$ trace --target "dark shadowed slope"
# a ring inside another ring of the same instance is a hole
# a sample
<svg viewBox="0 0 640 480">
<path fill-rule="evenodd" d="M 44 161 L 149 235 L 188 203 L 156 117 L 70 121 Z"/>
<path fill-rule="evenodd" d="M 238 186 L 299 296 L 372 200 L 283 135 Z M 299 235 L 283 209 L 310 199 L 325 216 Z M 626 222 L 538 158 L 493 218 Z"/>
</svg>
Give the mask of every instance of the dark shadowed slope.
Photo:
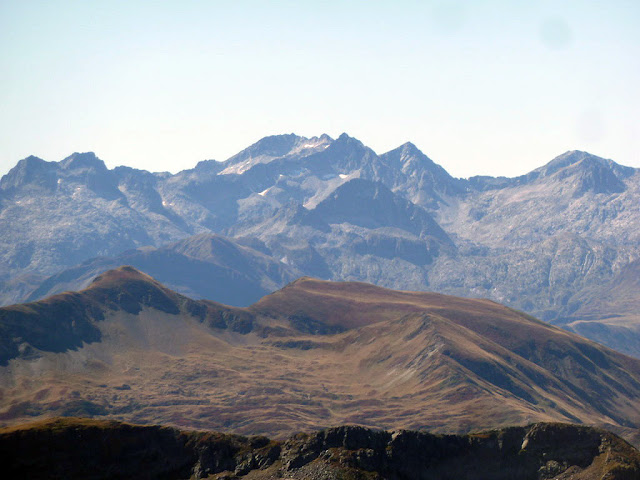
<svg viewBox="0 0 640 480">
<path fill-rule="evenodd" d="M 265 437 L 245 437 L 208 432 L 181 431 L 170 428 L 78 419 L 58 419 L 0 430 L 0 459 L 3 473 L 13 478 L 27 477 L 32 479 L 59 478 L 75 479 L 150 478 L 176 479 L 191 478 L 270 480 L 279 478 L 329 480 L 338 478 L 460 480 L 558 480 L 570 478 L 574 480 L 633 480 L 640 476 L 640 455 L 637 450 L 616 436 L 601 430 L 570 425 L 543 423 L 461 436 L 441 435 L 411 431 L 385 432 L 350 426 L 328 429 L 312 434 L 298 434 L 284 441 L 271 441 Z"/>
</svg>

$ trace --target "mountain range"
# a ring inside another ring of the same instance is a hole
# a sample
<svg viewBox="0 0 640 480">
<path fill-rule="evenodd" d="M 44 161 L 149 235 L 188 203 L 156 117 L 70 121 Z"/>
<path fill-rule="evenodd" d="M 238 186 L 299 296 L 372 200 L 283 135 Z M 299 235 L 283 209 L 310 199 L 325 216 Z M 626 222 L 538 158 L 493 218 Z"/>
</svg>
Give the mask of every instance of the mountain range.
<svg viewBox="0 0 640 480">
<path fill-rule="evenodd" d="M 381 156 L 350 136 L 305 138 L 291 134 L 264 138 L 224 162 L 206 161 L 176 174 L 148 172 L 121 166 L 111 170 L 92 153 L 76 153 L 58 163 L 31 157 L 22 160 L 0 180 L 0 295 L 3 305 L 34 300 L 69 289 L 82 289 L 101 271 L 124 264 L 136 265 L 184 294 L 243 307 L 302 275 L 337 281 L 363 281 L 394 289 L 433 291 L 467 297 L 492 299 L 589 337 L 640 358 L 640 321 L 635 279 L 640 258 L 640 175 L 637 170 L 581 151 L 569 151 L 528 174 L 516 178 L 490 177 L 454 178 L 409 142 Z M 208 252 L 192 245 L 210 244 Z"/>
<path fill-rule="evenodd" d="M 299 431 L 348 424 L 387 429 L 410 428 L 451 434 L 544 421 L 583 423 L 605 427 L 636 443 L 640 438 L 640 361 L 491 301 L 420 292 L 397 291 L 359 282 L 331 282 L 304 277 L 246 307 L 232 307 L 205 300 L 192 300 L 169 289 L 133 267 L 121 267 L 98 276 L 86 290 L 56 295 L 36 302 L 0 308 L 0 423 L 7 425 L 53 416 L 83 416 L 248 434 L 265 434 L 281 438 Z"/>
</svg>

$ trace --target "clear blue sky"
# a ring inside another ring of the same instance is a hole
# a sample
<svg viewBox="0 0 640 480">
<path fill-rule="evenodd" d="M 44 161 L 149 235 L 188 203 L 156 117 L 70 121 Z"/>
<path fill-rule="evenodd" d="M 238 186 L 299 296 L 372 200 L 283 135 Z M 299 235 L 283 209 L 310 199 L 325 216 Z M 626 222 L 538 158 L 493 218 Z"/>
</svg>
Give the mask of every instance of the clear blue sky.
<svg viewBox="0 0 640 480">
<path fill-rule="evenodd" d="M 292 132 L 303 136 L 351 134 L 381 154 L 409 140 L 456 177 L 483 174 L 512 176 L 527 172 L 569 149 L 586 150 L 626 165 L 640 167 L 640 1 L 289 1 L 60 1 L 0 0 L 0 174 L 6 173 L 18 160 L 31 154 L 57 161 L 75 151 L 94 151 L 111 167 L 123 164 L 155 171 L 189 169 L 202 159 L 223 160 L 266 135 Z"/>
</svg>

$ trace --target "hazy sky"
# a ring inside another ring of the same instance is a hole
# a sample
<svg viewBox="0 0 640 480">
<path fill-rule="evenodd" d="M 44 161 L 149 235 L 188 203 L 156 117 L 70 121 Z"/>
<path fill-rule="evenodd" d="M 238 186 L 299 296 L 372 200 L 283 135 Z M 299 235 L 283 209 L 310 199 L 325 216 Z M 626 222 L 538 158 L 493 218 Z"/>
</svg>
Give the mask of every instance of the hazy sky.
<svg viewBox="0 0 640 480">
<path fill-rule="evenodd" d="M 4 174 L 20 159 L 32 154 L 48 160 L 60 160 L 75 151 L 93 151 L 111 167 L 122 164 L 150 170 L 180 171 L 204 159 L 223 160 L 266 135 L 288 133 L 309 136 L 347 132 L 381 154 L 409 140 L 456 177 L 483 174 L 512 176 L 527 172 L 569 149 L 586 150 L 625 165 L 640 166 L 640 2 L 636 1 L 291 1 L 60 1 L 0 0 L 0 174 Z"/>
</svg>

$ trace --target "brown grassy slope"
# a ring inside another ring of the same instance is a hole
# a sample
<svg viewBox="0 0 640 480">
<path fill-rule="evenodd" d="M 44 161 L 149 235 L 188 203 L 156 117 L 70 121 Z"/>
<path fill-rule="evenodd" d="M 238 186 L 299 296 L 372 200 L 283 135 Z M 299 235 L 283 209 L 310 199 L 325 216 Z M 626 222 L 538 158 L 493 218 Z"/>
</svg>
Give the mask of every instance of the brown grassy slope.
<svg viewBox="0 0 640 480">
<path fill-rule="evenodd" d="M 331 325 L 336 325 L 348 328 L 355 328 L 398 317 L 406 313 L 421 312 L 427 310 L 461 310 L 467 312 L 481 311 L 485 315 L 489 312 L 499 311 L 498 305 L 488 300 L 474 300 L 427 292 L 409 292 L 392 290 L 360 282 L 333 282 L 304 277 L 265 297 L 248 308 L 253 312 L 278 318 L 300 315 Z"/>
<path fill-rule="evenodd" d="M 16 357 L 0 370 L 0 421 L 6 424 L 53 415 L 87 415 L 146 423 L 157 423 L 282 437 L 294 431 L 351 423 L 384 428 L 425 428 L 446 432 L 460 432 L 535 421 L 570 421 L 602 425 L 616 429 L 626 428 L 627 438 L 632 438 L 640 424 L 640 362 L 492 302 L 416 292 L 397 292 L 359 283 L 335 283 L 303 278 L 246 309 L 235 309 L 208 302 L 195 302 L 175 294 L 131 268 L 105 274 L 80 296 L 88 304 L 101 307 L 103 318 L 89 323 L 100 331 L 100 339 L 65 352 L 45 351 L 31 357 Z M 40 301 L 27 307 L 35 311 L 45 306 Z"/>
<path fill-rule="evenodd" d="M 303 317 L 351 328 L 367 325 L 399 317 L 406 313 L 415 312 L 446 319 L 452 324 L 466 330 L 456 337 L 443 335 L 450 340 L 457 337 L 459 354 L 467 353 L 471 358 L 480 340 L 492 342 L 504 349 L 498 357 L 512 363 L 523 359 L 536 365 L 566 383 L 570 383 L 573 389 L 582 396 L 587 395 L 594 402 L 603 391 L 611 393 L 611 388 L 640 392 L 640 362 L 632 359 L 585 339 L 488 300 L 476 300 L 422 292 L 400 292 L 355 282 L 328 282 L 304 278 L 263 299 L 249 309 L 255 312 Z M 468 338 L 471 332 L 477 336 L 472 339 Z M 599 369 L 599 376 L 590 375 Z"/>
</svg>

